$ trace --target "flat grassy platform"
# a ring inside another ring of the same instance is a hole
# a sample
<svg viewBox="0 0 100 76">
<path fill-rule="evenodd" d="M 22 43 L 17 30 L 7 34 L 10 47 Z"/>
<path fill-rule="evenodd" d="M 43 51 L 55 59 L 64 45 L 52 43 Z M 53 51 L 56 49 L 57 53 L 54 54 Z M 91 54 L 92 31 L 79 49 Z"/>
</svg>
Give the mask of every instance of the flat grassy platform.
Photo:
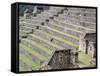
<svg viewBox="0 0 100 76">
<path fill-rule="evenodd" d="M 81 68 L 85 67 L 89 67 L 90 63 L 90 62 L 92 59 L 92 57 L 90 55 L 86 54 L 83 52 L 79 52 L 79 67 Z"/>
</svg>

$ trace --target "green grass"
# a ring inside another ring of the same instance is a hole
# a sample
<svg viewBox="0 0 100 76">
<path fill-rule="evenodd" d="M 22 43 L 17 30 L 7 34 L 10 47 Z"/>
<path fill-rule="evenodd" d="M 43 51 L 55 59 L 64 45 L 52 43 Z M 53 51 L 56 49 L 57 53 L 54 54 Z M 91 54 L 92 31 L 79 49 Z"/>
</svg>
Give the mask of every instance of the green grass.
<svg viewBox="0 0 100 76">
<path fill-rule="evenodd" d="M 34 56 L 41 60 L 46 61 L 48 59 L 46 57 L 40 54 L 34 49 L 32 49 L 21 43 L 20 46 L 22 48 L 23 48 Z"/>
<path fill-rule="evenodd" d="M 30 31 L 23 30 L 19 30 L 19 32 L 25 34 L 29 32 Z"/>
<path fill-rule="evenodd" d="M 50 45 L 59 49 L 63 49 L 65 48 L 61 46 L 53 43 L 48 40 L 45 39 L 39 36 L 34 34 L 29 34 L 32 36 L 40 40 L 41 41 L 42 41 Z"/>
<path fill-rule="evenodd" d="M 19 20 L 24 20 L 25 19 L 24 16 L 19 16 Z"/>
<path fill-rule="evenodd" d="M 61 28 L 63 28 L 67 30 L 72 30 L 70 31 L 76 32 L 82 34 L 83 34 L 83 32 L 76 30 L 73 28 L 65 27 L 61 25 L 59 25 L 53 22 L 50 22 L 49 25 L 51 26 L 55 26 Z"/>
<path fill-rule="evenodd" d="M 54 19 L 58 22 L 63 23 L 69 25 L 76 27 L 77 27 L 87 30 L 95 31 L 95 29 L 91 28 L 87 28 L 82 26 L 71 24 L 68 23 L 62 20 L 60 20 Z"/>
<path fill-rule="evenodd" d="M 20 26 L 31 30 L 32 30 L 32 27 L 26 26 Z M 34 29 L 34 28 L 33 27 L 33 29 Z"/>
<path fill-rule="evenodd" d="M 25 71 L 24 67 L 20 64 L 19 67 L 19 71 Z"/>
<path fill-rule="evenodd" d="M 31 20 L 34 22 L 40 22 L 37 20 Z"/>
<path fill-rule="evenodd" d="M 49 30 L 54 31 L 60 34 L 73 38 L 77 40 L 81 39 L 80 38 L 76 36 L 74 36 L 70 34 L 59 31 L 55 29 L 51 28 L 47 26 L 43 26 L 37 25 L 43 28 L 47 28 Z M 35 25 L 33 24 L 33 26 L 37 26 Z"/>
<path fill-rule="evenodd" d="M 96 18 L 96 16 L 82 16 L 81 14 L 81 17 L 92 18 Z M 70 16 L 76 17 L 80 17 L 80 15 L 72 15 Z"/>
<path fill-rule="evenodd" d="M 50 30 L 54 31 L 63 35 L 73 38 L 77 40 L 81 39 L 80 38 L 67 33 L 62 32 L 49 27 L 45 26 L 43 26 Z"/>
<path fill-rule="evenodd" d="M 50 49 L 47 48 L 33 40 L 29 39 L 24 40 L 28 42 L 31 44 L 35 45 L 39 48 L 46 52 L 48 54 L 52 53 L 51 52 Z"/>
<path fill-rule="evenodd" d="M 85 21 L 79 21 L 85 23 L 96 24 L 95 22 Z M 90 16 L 90 18 L 96 18 L 94 15 L 94 17 Z M 88 17 L 89 19 L 89 16 L 86 16 L 86 19 Z M 79 17 L 77 16 L 72 16 L 75 17 Z M 85 17 L 84 15 L 83 17 Z M 62 17 L 63 17 L 63 16 L 62 15 Z"/>
<path fill-rule="evenodd" d="M 82 67 L 88 67 L 90 63 L 90 62 L 92 59 L 92 57 L 90 55 L 86 54 L 83 52 L 79 52 L 79 66 Z"/>
<path fill-rule="evenodd" d="M 78 45 L 70 41 L 62 39 L 62 38 L 57 37 L 53 35 L 50 35 L 50 34 L 43 31 L 40 31 L 42 33 L 46 35 L 47 36 L 53 37 L 55 39 L 62 42 L 70 45 L 74 47 L 78 47 Z M 40 30 L 36 30 L 38 31 Z"/>
<path fill-rule="evenodd" d="M 91 24 L 95 24 L 97 23 L 86 21 L 80 21 L 80 23 L 86 23 Z"/>
<path fill-rule="evenodd" d="M 31 69 L 35 69 L 39 68 L 39 64 L 38 64 L 33 61 L 27 56 L 24 54 L 20 54 L 20 60 L 21 60 L 28 65 Z M 21 70 L 23 70 L 21 66 L 20 69 Z"/>
</svg>

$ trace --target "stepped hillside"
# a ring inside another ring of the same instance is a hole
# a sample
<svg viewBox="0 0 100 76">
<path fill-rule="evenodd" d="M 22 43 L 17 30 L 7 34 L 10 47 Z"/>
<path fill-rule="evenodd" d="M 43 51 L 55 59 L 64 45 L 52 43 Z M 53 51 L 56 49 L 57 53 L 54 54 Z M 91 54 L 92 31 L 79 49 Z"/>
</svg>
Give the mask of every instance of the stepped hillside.
<svg viewBox="0 0 100 76">
<path fill-rule="evenodd" d="M 79 42 L 82 35 L 83 37 L 85 33 L 91 33 L 96 31 L 96 11 L 95 9 L 87 8 L 81 8 L 63 7 L 55 7 L 49 6 L 49 8 L 45 10 L 33 13 L 31 12 L 33 14 L 28 15 L 28 17 L 26 18 L 23 16 L 19 17 L 19 47 L 20 65 L 19 67 L 20 71 L 25 71 L 40 70 L 42 64 L 47 63 L 50 59 L 55 51 L 57 50 L 68 49 L 68 48 L 77 50 L 78 52 L 79 46 Z M 89 60 L 91 60 L 91 58 L 89 55 L 85 55 L 85 54 L 81 52 L 79 55 L 79 60 L 83 62 L 83 64 L 81 63 L 79 63 L 79 67 L 84 67 L 89 66 Z M 80 60 L 83 58 L 84 58 L 84 60 Z M 34 8 L 34 5 L 33 7 L 30 8 Z M 19 10 L 23 10 L 23 7 L 22 9 Z M 87 60 L 86 62 L 84 61 Z"/>
</svg>

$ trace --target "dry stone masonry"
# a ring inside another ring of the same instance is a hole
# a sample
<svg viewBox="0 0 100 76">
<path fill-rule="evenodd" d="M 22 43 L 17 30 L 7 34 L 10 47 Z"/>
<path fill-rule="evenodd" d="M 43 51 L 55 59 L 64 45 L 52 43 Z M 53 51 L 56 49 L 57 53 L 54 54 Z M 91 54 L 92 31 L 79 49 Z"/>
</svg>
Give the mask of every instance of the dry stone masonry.
<svg viewBox="0 0 100 76">
<path fill-rule="evenodd" d="M 91 8 L 82 8 L 74 7 L 76 8 L 70 7 L 65 7 L 47 6 L 38 6 L 34 5 L 33 12 L 30 12 L 30 10 L 28 8 L 24 10 L 24 16 L 23 14 L 24 19 L 23 20 L 19 19 L 19 32 L 20 56 L 20 65 L 24 67 L 24 70 L 28 71 L 40 70 L 60 69 L 61 69 L 80 68 L 79 59 L 79 51 L 83 52 L 88 55 L 88 54 L 91 55 L 93 60 L 91 60 L 90 65 L 87 67 L 91 67 L 95 66 L 96 50 L 96 10 Z M 29 61 L 31 62 L 26 62 Z"/>
</svg>

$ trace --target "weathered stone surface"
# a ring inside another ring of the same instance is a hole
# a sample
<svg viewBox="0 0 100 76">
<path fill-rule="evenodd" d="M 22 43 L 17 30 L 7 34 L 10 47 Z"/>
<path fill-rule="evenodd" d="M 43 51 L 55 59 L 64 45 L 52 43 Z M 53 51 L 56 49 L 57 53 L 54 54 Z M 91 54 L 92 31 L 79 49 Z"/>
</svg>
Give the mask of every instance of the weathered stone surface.
<svg viewBox="0 0 100 76">
<path fill-rule="evenodd" d="M 78 53 L 77 52 L 73 52 L 76 50 L 69 49 L 67 50 L 59 50 L 55 51 L 51 58 L 49 62 L 45 64 L 43 64 L 42 69 L 46 69 L 44 70 L 51 69 L 63 69 L 74 68 L 78 68 L 77 61 L 78 63 Z"/>
<path fill-rule="evenodd" d="M 83 51 L 87 54 L 89 54 L 93 57 L 95 58 L 96 56 L 96 33 L 87 33 L 87 35 L 86 33 L 84 37 L 81 37 L 80 42 L 79 50 Z"/>
</svg>

